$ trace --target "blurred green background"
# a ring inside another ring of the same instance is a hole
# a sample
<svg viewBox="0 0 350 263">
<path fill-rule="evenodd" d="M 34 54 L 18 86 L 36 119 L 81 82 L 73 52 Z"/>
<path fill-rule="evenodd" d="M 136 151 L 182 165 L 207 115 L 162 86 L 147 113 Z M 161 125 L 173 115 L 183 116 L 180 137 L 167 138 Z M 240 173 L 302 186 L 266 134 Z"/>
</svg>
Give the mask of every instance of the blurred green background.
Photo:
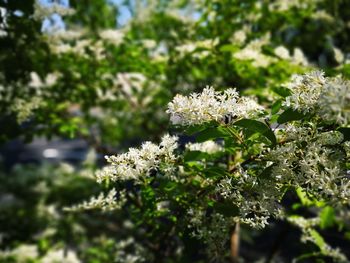
<svg viewBox="0 0 350 263">
<path fill-rule="evenodd" d="M 307 72 L 313 69 L 321 69 L 331 76 L 341 74 L 346 78 L 350 78 L 350 1 L 344 0 L 192 0 L 131 0 L 119 1 L 97 0 L 43 1 L 25 0 L 0 0 L 0 248 L 0 262 L 208 262 L 204 245 L 190 237 L 187 232 L 174 233 L 172 227 L 177 218 L 151 214 L 143 207 L 111 213 L 96 211 L 90 211 L 78 214 L 64 212 L 63 208 L 80 202 L 109 188 L 95 183 L 94 172 L 104 164 L 103 155 L 122 152 L 127 148 L 139 145 L 144 140 L 159 141 L 159 137 L 171 129 L 166 112 L 167 104 L 177 93 L 186 94 L 201 91 L 207 84 L 219 90 L 235 86 L 242 94 L 256 96 L 260 103 L 278 101 L 285 92 L 283 85 L 293 74 Z M 276 236 L 285 228 L 285 224 L 275 223 L 264 231 L 242 230 L 242 260 L 253 262 L 269 257 L 274 250 Z M 274 262 L 290 262 L 293 258 L 312 251 L 314 247 L 299 243 L 298 231 L 292 229 Z M 337 244 L 343 241 L 331 231 L 325 233 Z M 183 137 L 181 142 L 185 143 L 188 138 Z"/>
</svg>

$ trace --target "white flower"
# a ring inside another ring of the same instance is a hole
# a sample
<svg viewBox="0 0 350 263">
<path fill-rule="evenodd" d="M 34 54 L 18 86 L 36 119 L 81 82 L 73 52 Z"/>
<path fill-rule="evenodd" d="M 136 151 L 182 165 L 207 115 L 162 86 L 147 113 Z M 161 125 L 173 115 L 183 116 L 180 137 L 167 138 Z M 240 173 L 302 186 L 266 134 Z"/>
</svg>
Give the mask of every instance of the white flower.
<svg viewBox="0 0 350 263">
<path fill-rule="evenodd" d="M 337 63 L 339 63 L 339 64 L 344 62 L 344 57 L 345 57 L 343 53 L 339 48 L 335 47 L 333 47 L 334 57 Z"/>
<path fill-rule="evenodd" d="M 173 166 L 173 164 L 177 158 L 173 151 L 177 148 L 177 137 L 168 135 L 164 135 L 159 145 L 149 142 L 143 143 L 141 149 L 132 148 L 126 153 L 115 156 L 106 156 L 106 160 L 111 164 L 97 173 L 97 181 L 100 182 L 109 179 L 113 181 L 122 180 L 131 180 L 139 181 L 141 176 L 146 176 L 153 171 L 159 169 L 168 172 L 169 166 Z"/>
<path fill-rule="evenodd" d="M 344 138 L 344 136 L 341 132 L 337 131 L 329 131 L 331 132 L 327 132 L 321 133 L 316 137 L 318 142 L 323 145 L 334 145 L 338 144 L 342 142 Z"/>
<path fill-rule="evenodd" d="M 248 48 L 245 48 L 240 51 L 235 53 L 234 53 L 233 57 L 239 60 L 245 60 L 252 61 L 252 65 L 255 67 L 260 67 L 265 68 L 271 64 L 272 60 L 268 57 L 257 50 Z"/>
<path fill-rule="evenodd" d="M 273 58 L 267 56 L 263 54 L 262 49 L 263 46 L 267 44 L 270 38 L 270 34 L 267 34 L 261 38 L 257 39 L 254 40 L 248 43 L 244 48 L 237 52 L 233 54 L 233 57 L 238 60 L 251 61 L 253 66 L 256 67 L 260 67 L 265 68 L 267 67 L 274 61 Z"/>
<path fill-rule="evenodd" d="M 272 177 L 275 178 L 277 184 L 284 183 L 288 183 L 299 186 L 319 200 L 326 200 L 335 205 L 348 203 L 350 199 L 350 180 L 347 178 L 344 163 L 346 156 L 345 152 L 340 145 L 344 138 L 343 134 L 337 131 L 323 132 L 319 132 L 316 127 L 296 127 L 292 129 L 288 125 L 285 132 L 287 140 L 291 140 L 271 150 L 265 155 L 265 159 L 273 162 L 272 171 Z"/>
<path fill-rule="evenodd" d="M 312 18 L 318 20 L 323 20 L 328 22 L 329 23 L 334 23 L 335 18 L 324 10 L 318 10 L 312 14 Z"/>
<path fill-rule="evenodd" d="M 104 211 L 111 211 L 116 209 L 120 209 L 126 202 L 126 195 L 125 191 L 119 192 L 119 196 L 117 199 L 117 192 L 113 187 L 113 189 L 109 191 L 106 195 L 102 193 L 100 193 L 98 197 L 92 197 L 89 201 L 85 201 L 82 203 L 71 207 L 67 207 L 63 210 L 73 212 L 85 210 L 97 209 L 101 209 Z"/>
<path fill-rule="evenodd" d="M 246 41 L 247 36 L 245 30 L 239 30 L 235 32 L 234 33 L 231 40 L 232 40 L 233 43 L 242 44 Z"/>
<path fill-rule="evenodd" d="M 313 110 L 317 103 L 321 93 L 323 86 L 326 82 L 326 78 L 324 76 L 324 72 L 318 71 L 314 71 L 308 74 L 300 75 L 293 75 L 291 82 L 285 85 L 288 89 L 290 89 L 292 94 L 286 98 L 284 105 L 288 107 L 292 107 L 293 109 L 298 110 L 305 112 L 309 112 Z"/>
<path fill-rule="evenodd" d="M 65 251 L 62 249 L 58 250 L 51 250 L 41 259 L 41 263 L 79 263 L 81 262 L 78 258 L 75 252 L 70 250 L 66 251 Z"/>
<path fill-rule="evenodd" d="M 207 40 L 193 42 L 189 42 L 185 44 L 176 47 L 175 49 L 179 52 L 181 56 L 183 56 L 187 54 L 192 53 L 198 49 L 204 49 L 206 50 L 201 50 L 193 54 L 194 57 L 201 58 L 208 56 L 210 53 L 209 51 L 215 47 L 218 43 L 218 39 L 205 39 Z"/>
<path fill-rule="evenodd" d="M 85 32 L 83 29 L 78 30 L 76 29 L 72 30 L 64 29 L 59 29 L 47 35 L 49 37 L 50 41 L 54 41 L 67 40 L 71 41 L 74 40 L 76 41 L 84 36 Z"/>
<path fill-rule="evenodd" d="M 317 113 L 325 120 L 329 122 L 335 122 L 340 124 L 347 125 L 350 121 L 350 82 L 346 80 L 341 79 L 340 77 L 336 77 L 328 80 L 324 86 L 319 98 L 318 103 Z"/>
<path fill-rule="evenodd" d="M 32 98 L 28 98 L 28 100 L 26 100 L 19 98 L 15 98 L 12 105 L 11 104 L 11 108 L 17 115 L 17 119 L 18 123 L 21 123 L 25 121 L 31 116 L 32 116 L 33 111 L 41 107 L 44 103 L 43 99 L 41 97 L 37 96 L 33 96 Z"/>
<path fill-rule="evenodd" d="M 155 49 L 153 48 L 157 47 L 157 42 L 155 40 L 151 39 L 145 39 L 141 41 L 144 47 L 148 49 Z"/>
<path fill-rule="evenodd" d="M 90 39 L 79 39 L 73 44 L 68 44 L 64 42 L 56 42 L 50 43 L 50 47 L 53 53 L 60 54 L 73 53 L 81 57 L 86 58 L 90 58 L 90 54 L 94 54 L 92 55 L 98 60 L 105 58 L 104 52 L 105 52 L 102 41 L 93 41 Z"/>
<path fill-rule="evenodd" d="M 274 51 L 275 55 L 283 59 L 287 60 L 291 59 L 290 58 L 289 50 L 285 47 L 283 46 L 279 46 L 274 49 Z"/>
<path fill-rule="evenodd" d="M 199 143 L 190 143 L 186 144 L 186 149 L 190 150 L 191 151 L 199 151 L 204 152 L 210 154 L 214 154 L 220 152 L 222 152 L 224 149 L 221 145 L 213 141 L 205 141 L 207 142 Z"/>
<path fill-rule="evenodd" d="M 75 11 L 72 9 L 59 4 L 54 3 L 50 4 L 43 4 L 38 0 L 36 0 L 35 4 L 34 5 L 34 13 L 33 15 L 34 19 L 41 20 L 47 18 L 53 14 L 57 14 L 61 16 L 72 15 Z"/>
<path fill-rule="evenodd" d="M 39 255 L 38 251 L 37 246 L 33 245 L 22 244 L 13 250 L 8 253 L 16 257 L 16 262 L 21 263 L 23 263 L 28 262 L 28 261 L 37 259 L 38 255 Z"/>
<path fill-rule="evenodd" d="M 39 89 L 43 87 L 49 87 L 55 85 L 60 75 L 60 74 L 56 72 L 54 73 L 50 73 L 46 75 L 45 79 L 41 79 L 39 75 L 35 72 L 31 72 L 30 75 L 31 79 L 28 85 L 33 88 Z"/>
<path fill-rule="evenodd" d="M 125 35 L 123 31 L 115 29 L 108 29 L 101 31 L 99 34 L 101 38 L 115 45 L 117 45 L 121 44 L 124 38 L 124 34 Z"/>
<path fill-rule="evenodd" d="M 292 58 L 292 62 L 294 62 L 295 64 L 304 65 L 302 66 L 307 66 L 309 64 L 307 59 L 304 54 L 300 48 L 294 48 L 293 56 Z"/>
<path fill-rule="evenodd" d="M 294 7 L 294 8 L 303 9 L 307 8 L 312 2 L 307 0 L 278 0 L 273 2 L 269 5 L 269 9 L 272 11 L 276 10 L 277 11 L 281 12 L 285 12 L 289 10 Z"/>
<path fill-rule="evenodd" d="M 244 98 L 240 99 L 236 90 L 234 89 L 228 89 L 223 92 L 217 92 L 211 87 L 206 87 L 200 94 L 196 93 L 192 93 L 188 98 L 179 94 L 174 97 L 173 101 L 169 103 L 167 113 L 169 113 L 171 122 L 174 124 L 188 125 L 201 124 L 212 121 L 222 121 L 226 116 L 245 117 L 261 112 L 263 108 L 251 99 Z"/>
<path fill-rule="evenodd" d="M 350 120 L 350 82 L 339 77 L 331 78 L 325 78 L 323 72 L 317 71 L 306 74 L 293 76 L 292 82 L 285 86 L 290 89 L 291 95 L 287 97 L 284 103 L 285 106 L 290 107 L 301 112 L 308 113 L 308 112 L 315 113 L 323 120 L 329 123 L 337 123 L 343 125 L 347 125 Z"/>
</svg>

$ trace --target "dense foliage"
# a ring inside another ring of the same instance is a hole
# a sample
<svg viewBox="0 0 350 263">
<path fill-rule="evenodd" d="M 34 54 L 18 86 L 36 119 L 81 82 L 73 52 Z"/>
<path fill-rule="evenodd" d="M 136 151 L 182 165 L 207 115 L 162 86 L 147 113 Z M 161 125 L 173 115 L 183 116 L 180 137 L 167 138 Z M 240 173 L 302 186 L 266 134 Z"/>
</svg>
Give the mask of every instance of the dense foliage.
<svg viewBox="0 0 350 263">
<path fill-rule="evenodd" d="M 69 1 L 0 0 L 0 112 L 0 140 L 3 144 L 16 140 L 28 142 L 39 137 L 84 139 L 91 149 L 86 161 L 75 167 L 65 164 L 19 165 L 1 170 L 0 259 L 5 262 L 220 262 L 234 261 L 259 262 L 348 262 L 349 255 L 350 147 L 350 89 L 349 76 L 350 2 L 345 0 L 207 1 L 203 0 L 187 1 Z M 98 158 L 106 155 L 107 166 L 99 169 Z M 132 18 L 124 24 L 119 21 L 126 13 Z M 239 256 L 237 238 L 242 240 Z"/>
</svg>

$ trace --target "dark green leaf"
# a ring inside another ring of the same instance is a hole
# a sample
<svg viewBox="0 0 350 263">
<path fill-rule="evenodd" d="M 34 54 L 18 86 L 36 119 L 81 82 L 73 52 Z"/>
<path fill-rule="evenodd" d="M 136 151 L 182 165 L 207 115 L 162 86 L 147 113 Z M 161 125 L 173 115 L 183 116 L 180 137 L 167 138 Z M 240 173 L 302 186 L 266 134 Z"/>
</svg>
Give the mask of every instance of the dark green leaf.
<svg viewBox="0 0 350 263">
<path fill-rule="evenodd" d="M 236 205 L 231 202 L 225 202 L 221 203 L 217 202 L 219 203 L 215 203 L 213 207 L 215 211 L 225 216 L 237 216 L 239 213 L 239 209 Z"/>
<path fill-rule="evenodd" d="M 341 128 L 336 129 L 344 135 L 344 141 L 349 141 L 350 139 L 350 128 L 344 127 L 339 127 Z"/>
<path fill-rule="evenodd" d="M 280 110 L 282 103 L 282 101 L 280 100 L 278 100 L 272 105 L 271 110 L 271 114 L 275 114 Z"/>
<path fill-rule="evenodd" d="M 187 151 L 184 156 L 184 158 L 185 162 L 201 160 L 204 159 L 207 155 L 208 154 L 198 151 Z"/>
<path fill-rule="evenodd" d="M 305 115 L 299 112 L 292 109 L 288 109 L 285 111 L 278 117 L 277 121 L 280 125 L 281 124 L 291 121 L 300 120 L 305 117 Z"/>
<path fill-rule="evenodd" d="M 224 131 L 221 127 L 212 127 L 200 132 L 197 136 L 195 141 L 202 142 L 209 140 L 214 140 L 220 138 L 228 137 L 229 135 L 228 133 Z"/>
<path fill-rule="evenodd" d="M 290 96 L 291 93 L 289 89 L 283 87 L 279 87 L 277 88 L 273 88 L 273 90 L 274 92 L 282 97 L 285 97 L 283 98 Z"/>
<path fill-rule="evenodd" d="M 210 167 L 204 170 L 203 169 L 203 173 L 207 176 L 205 177 L 221 177 L 227 173 L 227 170 L 221 167 Z"/>
<path fill-rule="evenodd" d="M 215 122 L 210 122 L 206 123 L 197 125 L 193 125 L 186 128 L 185 129 L 185 133 L 188 135 L 193 135 L 197 133 L 207 129 L 211 127 L 216 127 L 217 125 L 217 123 Z M 179 127 L 174 127 L 179 129 L 179 131 L 183 131 L 183 127 L 177 126 Z"/>
<path fill-rule="evenodd" d="M 275 165 L 271 165 L 267 167 L 260 173 L 259 178 L 264 179 L 265 179 L 269 178 L 272 172 L 273 166 Z"/>
<path fill-rule="evenodd" d="M 191 125 L 193 126 L 188 126 L 190 127 L 186 128 L 185 133 L 188 135 L 192 135 L 205 129 L 206 127 L 206 125 Z"/>
<path fill-rule="evenodd" d="M 265 124 L 261 122 L 255 120 L 247 119 L 243 119 L 233 123 L 233 125 L 245 128 L 251 131 L 256 132 L 261 134 L 271 141 L 271 142 L 274 146 L 277 142 L 275 135 L 271 129 Z"/>
</svg>

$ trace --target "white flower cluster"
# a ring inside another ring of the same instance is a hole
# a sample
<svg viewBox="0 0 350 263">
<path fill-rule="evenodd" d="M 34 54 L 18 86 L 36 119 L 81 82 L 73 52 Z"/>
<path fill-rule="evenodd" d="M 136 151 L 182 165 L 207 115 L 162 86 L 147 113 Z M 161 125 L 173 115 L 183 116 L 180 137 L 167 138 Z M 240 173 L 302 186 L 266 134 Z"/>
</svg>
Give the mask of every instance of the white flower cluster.
<svg viewBox="0 0 350 263">
<path fill-rule="evenodd" d="M 122 73 L 118 73 L 115 75 L 108 73 L 102 75 L 102 79 L 111 83 L 110 88 L 106 90 L 98 87 L 96 89 L 97 95 L 99 100 L 104 101 L 110 101 L 123 100 L 132 106 L 133 109 L 138 109 L 141 107 L 145 107 L 152 102 L 155 95 L 159 91 L 159 87 L 155 83 L 155 82 L 147 79 L 143 74 L 136 72 L 126 72 Z M 127 113 L 123 113 L 124 115 Z"/>
<path fill-rule="evenodd" d="M 79 263 L 81 262 L 77 255 L 74 251 L 70 250 L 66 251 L 63 249 L 58 249 L 50 250 L 42 257 L 40 257 L 37 246 L 24 244 L 12 250 L 8 251 L 0 251 L 0 258 L 1 262 L 14 262 L 11 260 L 16 260 L 15 262 L 22 263 L 32 262 L 51 263 Z"/>
<path fill-rule="evenodd" d="M 92 197 L 89 201 L 85 201 L 82 203 L 71 207 L 67 207 L 63 210 L 73 212 L 81 211 L 85 210 L 100 209 L 103 211 L 111 211 L 122 208 L 122 207 L 126 202 L 126 192 L 124 191 L 119 192 L 119 195 L 117 199 L 117 192 L 113 187 L 113 189 L 109 191 L 105 196 L 104 193 L 100 193 L 98 197 Z"/>
<path fill-rule="evenodd" d="M 73 43 L 62 41 L 64 39 L 61 39 L 61 41 L 50 42 L 50 48 L 52 52 L 59 55 L 72 53 L 80 57 L 88 59 L 91 58 L 91 54 L 97 60 L 101 60 L 105 58 L 105 49 L 101 40 L 99 41 L 93 41 L 90 39 L 81 39 L 77 40 Z"/>
<path fill-rule="evenodd" d="M 0 81 L 5 84 L 0 85 L 0 99 L 1 103 L 10 105 L 7 107 L 8 113 L 15 114 L 19 123 L 20 123 L 28 119 L 32 114 L 34 110 L 39 108 L 44 105 L 45 105 L 45 101 L 44 97 L 49 95 L 50 91 L 49 88 L 56 84 L 60 76 L 58 72 L 48 73 L 45 77 L 41 78 L 36 72 L 31 72 L 27 81 L 19 81 L 7 83 L 3 75 L 0 75 Z M 19 98 L 18 94 L 22 95 Z"/>
<path fill-rule="evenodd" d="M 33 98 L 23 99 L 19 98 L 15 98 L 12 105 L 11 106 L 11 110 L 16 113 L 17 117 L 17 122 L 20 123 L 24 122 L 26 120 L 31 116 L 32 116 L 33 111 L 41 107 L 44 103 L 41 97 L 35 96 L 31 97 Z"/>
<path fill-rule="evenodd" d="M 0 27 L 0 38 L 5 37 L 9 34 L 7 32 L 8 26 L 7 17 L 6 13 L 6 9 L 4 8 L 0 8 L 0 15 L 2 19 L 1 18 Z"/>
<path fill-rule="evenodd" d="M 290 140 L 270 151 L 264 158 L 273 163 L 272 168 L 272 176 L 276 181 L 276 185 L 288 184 L 302 187 L 308 193 L 321 200 L 326 200 L 336 205 L 345 204 L 350 201 L 350 180 L 346 175 L 346 171 L 344 167 L 346 160 L 345 152 L 347 148 L 342 143 L 344 138 L 342 133 L 336 131 L 324 132 L 319 132 L 316 127 L 300 127 L 293 129 L 287 127 L 286 134 L 286 140 Z"/>
<path fill-rule="evenodd" d="M 57 250 L 51 250 L 42 258 L 40 262 L 43 263 L 63 263 L 61 262 L 70 263 L 79 263 L 81 262 L 74 251 L 70 250 L 66 251 L 64 249 L 61 249 Z"/>
<path fill-rule="evenodd" d="M 300 48 L 294 48 L 294 51 L 293 56 L 292 56 L 287 48 L 283 46 L 277 46 L 274 51 L 275 55 L 282 59 L 287 60 L 295 64 L 300 65 L 306 66 L 309 65 L 308 61 L 304 54 Z"/>
<path fill-rule="evenodd" d="M 113 262 L 120 263 L 132 263 L 151 262 L 154 260 L 149 252 L 139 243 L 132 237 L 128 237 L 130 238 L 119 240 L 116 244 L 116 250 L 115 261 Z M 115 242 L 113 239 L 113 243 Z"/>
<path fill-rule="evenodd" d="M 222 152 L 224 149 L 221 145 L 213 141 L 206 141 L 202 143 L 190 143 L 186 144 L 185 148 L 191 151 L 197 151 L 204 152 L 210 154 L 214 154 L 220 152 Z"/>
<path fill-rule="evenodd" d="M 290 57 L 289 51 L 286 47 L 282 46 L 277 46 L 279 47 L 276 47 L 274 51 L 275 55 L 283 59 L 284 59 L 288 60 Z"/>
<path fill-rule="evenodd" d="M 56 84 L 58 80 L 61 75 L 57 72 L 52 73 L 48 73 L 44 79 L 43 79 L 35 72 L 31 72 L 30 75 L 30 79 L 29 86 L 38 90 L 39 93 L 41 91 L 38 89 L 45 87 L 50 87 Z"/>
<path fill-rule="evenodd" d="M 175 48 L 177 52 L 179 52 L 181 56 L 183 56 L 192 53 L 193 57 L 201 58 L 206 57 L 210 54 L 210 50 L 212 50 L 218 43 L 218 39 L 208 39 L 206 40 L 193 42 L 189 42 L 185 44 L 178 46 Z"/>
<path fill-rule="evenodd" d="M 284 105 L 303 112 L 308 112 L 312 111 L 317 103 L 321 93 L 323 86 L 326 82 L 326 78 L 324 77 L 324 73 L 319 71 L 314 71 L 308 74 L 300 75 L 293 75 L 291 82 L 286 84 L 285 87 L 291 91 L 291 95 L 286 98 Z"/>
<path fill-rule="evenodd" d="M 248 61 L 252 61 L 252 65 L 255 67 L 260 68 L 258 67 L 264 68 L 268 67 L 273 61 L 273 58 L 270 57 L 262 53 L 262 47 L 267 44 L 271 36 L 267 35 L 259 39 L 256 39 L 250 42 L 243 48 L 239 51 L 233 54 L 233 57 L 238 60 Z"/>
<path fill-rule="evenodd" d="M 314 71 L 307 74 L 293 76 L 292 82 L 287 84 L 286 87 L 291 91 L 291 95 L 287 97 L 284 105 L 305 113 L 311 112 L 316 114 L 323 120 L 330 123 L 336 123 L 345 125 L 349 123 L 350 119 L 350 85 L 349 81 L 344 80 L 339 77 L 331 78 L 325 78 L 323 72 L 319 71 Z"/>
<path fill-rule="evenodd" d="M 340 64 L 344 62 L 345 57 L 342 51 L 340 51 L 342 50 L 336 47 L 333 47 L 334 58 L 336 61 L 336 62 Z"/>
<path fill-rule="evenodd" d="M 277 203 L 280 197 L 280 194 L 277 189 L 271 186 L 271 182 L 267 181 L 258 182 L 257 177 L 249 174 L 243 168 L 239 167 L 236 176 L 223 178 L 217 185 L 214 192 L 226 200 L 228 200 L 239 207 L 239 216 L 235 217 L 236 222 L 241 222 L 255 228 L 264 228 L 268 223 L 268 219 L 272 216 L 276 216 L 280 213 L 280 209 Z"/>
<path fill-rule="evenodd" d="M 168 135 L 163 136 L 159 145 L 149 142 L 145 142 L 140 149 L 132 148 L 126 153 L 115 156 L 105 156 L 106 160 L 111 164 L 97 173 L 97 181 L 101 182 L 105 180 L 110 180 L 114 181 L 121 180 L 133 180 L 137 181 L 142 180 L 141 176 L 146 175 L 155 170 L 159 169 L 165 172 L 169 172 L 177 158 L 173 151 L 177 148 L 177 137 Z"/>
<path fill-rule="evenodd" d="M 102 39 L 112 44 L 117 45 L 121 44 L 123 41 L 125 33 L 123 31 L 115 29 L 107 29 L 100 32 L 99 35 Z"/>
<path fill-rule="evenodd" d="M 274 11 L 285 12 L 291 10 L 292 8 L 303 9 L 310 7 L 310 5 L 318 1 L 310 0 L 278 0 L 273 2 L 269 5 L 269 9 L 272 11 Z"/>
<path fill-rule="evenodd" d="M 16 259 L 16 262 L 20 263 L 24 263 L 32 261 L 38 258 L 39 254 L 37 246 L 33 245 L 25 244 L 23 244 L 10 251 L 0 251 L 0 260 L 4 260 L 4 262 L 6 262 L 6 258 L 11 257 Z"/>
<path fill-rule="evenodd" d="M 226 217 L 219 213 L 214 212 L 209 216 L 207 216 L 205 211 L 201 209 L 190 208 L 188 211 L 189 223 L 189 228 L 192 229 L 191 235 L 205 242 L 208 246 L 206 249 L 206 254 L 212 258 L 217 260 L 226 256 L 223 252 L 227 251 L 227 247 L 229 240 L 229 230 L 235 223 L 234 218 L 230 217 Z"/>
<path fill-rule="evenodd" d="M 247 32 L 246 32 L 247 30 L 242 29 L 240 30 L 239 30 L 235 32 L 234 33 L 231 38 L 231 41 L 235 44 L 240 44 L 238 45 L 244 44 L 247 38 Z"/>
<path fill-rule="evenodd" d="M 317 114 L 323 119 L 328 122 L 334 122 L 343 125 L 349 124 L 350 120 L 350 82 L 346 80 L 341 79 L 340 77 L 335 77 L 337 78 L 328 79 L 324 86 L 320 95 L 319 100 L 317 106 Z"/>
<path fill-rule="evenodd" d="M 255 116 L 263 111 L 263 107 L 259 105 L 252 99 L 244 97 L 245 98 L 240 98 L 237 91 L 234 89 L 228 89 L 223 92 L 216 91 L 211 87 L 206 87 L 200 94 L 196 93 L 192 93 L 189 97 L 177 94 L 174 98 L 172 102 L 169 103 L 167 113 L 170 113 L 170 119 L 173 124 L 186 125 L 192 125 L 201 124 L 212 121 L 217 121 L 219 122 L 224 120 L 225 116 L 233 116 L 237 118 L 247 118 Z"/>
<path fill-rule="evenodd" d="M 47 37 L 49 42 L 66 41 L 76 41 L 82 38 L 87 35 L 87 31 L 83 28 L 76 28 L 72 29 L 58 29 L 54 31 L 51 32 L 51 31 L 45 35 Z"/>
<path fill-rule="evenodd" d="M 350 199 L 350 180 L 346 177 L 346 172 L 342 166 L 342 161 L 344 161 L 344 156 L 342 152 L 332 147 L 327 147 L 320 144 L 321 143 L 317 141 L 308 145 L 299 163 L 300 167 L 300 172 L 298 175 L 299 184 L 304 186 L 308 192 L 327 200 L 328 199 L 335 204 L 349 203 Z"/>
<path fill-rule="evenodd" d="M 43 4 L 38 0 L 36 0 L 34 7 L 34 13 L 33 17 L 38 20 L 42 20 L 49 17 L 54 14 L 57 14 L 61 16 L 65 16 L 74 14 L 74 9 L 55 3 L 49 4 Z"/>
</svg>

